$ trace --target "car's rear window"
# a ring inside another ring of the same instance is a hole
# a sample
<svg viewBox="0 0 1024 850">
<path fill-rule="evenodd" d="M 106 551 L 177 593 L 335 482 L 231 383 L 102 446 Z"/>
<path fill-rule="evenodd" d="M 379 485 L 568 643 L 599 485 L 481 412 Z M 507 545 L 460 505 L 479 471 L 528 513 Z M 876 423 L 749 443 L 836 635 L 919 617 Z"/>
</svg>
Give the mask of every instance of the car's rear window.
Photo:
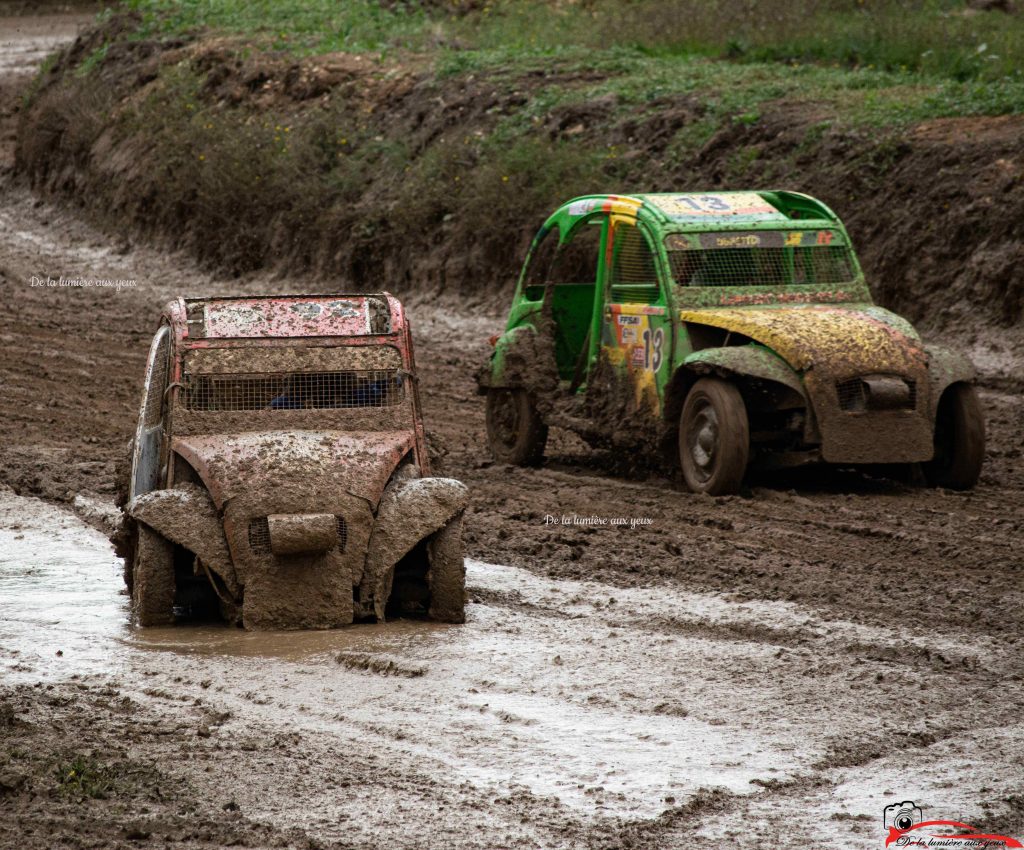
<svg viewBox="0 0 1024 850">
<path fill-rule="evenodd" d="M 186 352 L 182 366 L 174 431 L 179 434 L 210 433 L 313 426 L 338 430 L 385 430 L 409 427 L 412 394 L 399 350 L 391 345 L 296 346 L 256 345 L 193 349 Z"/>
<path fill-rule="evenodd" d="M 666 247 L 674 282 L 680 286 L 745 287 L 770 287 L 812 285 L 834 285 L 852 282 L 856 276 L 856 268 L 851 251 L 838 231 L 761 231 L 745 233 L 735 232 L 687 234 L 669 234 L 666 238 Z"/>
<path fill-rule="evenodd" d="M 398 370 L 349 370 L 351 371 L 287 372 L 268 374 L 235 373 L 215 374 L 185 374 L 183 398 L 186 409 L 193 411 L 233 411 L 323 409 L 366 407 L 392 407 L 404 399 L 405 382 Z"/>
</svg>

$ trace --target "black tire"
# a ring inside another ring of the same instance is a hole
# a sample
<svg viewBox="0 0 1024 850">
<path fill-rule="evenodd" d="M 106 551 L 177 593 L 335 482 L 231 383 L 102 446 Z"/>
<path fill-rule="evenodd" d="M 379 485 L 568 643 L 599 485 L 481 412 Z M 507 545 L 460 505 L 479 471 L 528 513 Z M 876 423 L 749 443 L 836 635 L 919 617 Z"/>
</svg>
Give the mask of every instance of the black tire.
<svg viewBox="0 0 1024 850">
<path fill-rule="evenodd" d="M 463 514 L 459 513 L 428 542 L 430 599 L 429 618 L 436 621 L 452 623 L 465 623 L 465 589 L 466 579 L 462 533 Z"/>
<path fill-rule="evenodd" d="M 746 470 L 749 456 L 749 425 L 745 405 L 737 388 L 728 382 L 714 378 L 703 378 L 696 382 L 686 397 L 680 419 L 679 434 L 680 465 L 687 485 L 694 492 L 716 496 L 738 493 Z"/>
<path fill-rule="evenodd" d="M 131 588 L 133 613 L 139 626 L 150 626 L 170 624 L 174 622 L 173 610 L 175 598 L 174 545 L 141 522 L 134 523 L 135 532 Z"/>
<path fill-rule="evenodd" d="M 499 462 L 523 466 L 537 465 L 542 461 L 549 430 L 541 419 L 531 395 L 524 389 L 491 388 L 488 392 L 486 400 L 486 423 L 489 446 L 494 459 Z"/>
<path fill-rule="evenodd" d="M 947 388 L 940 400 L 937 411 L 934 432 L 934 458 L 922 465 L 926 480 L 930 486 L 959 490 L 972 489 L 979 480 L 985 452 L 985 428 L 983 412 L 975 388 L 969 384 L 958 383 Z"/>
</svg>

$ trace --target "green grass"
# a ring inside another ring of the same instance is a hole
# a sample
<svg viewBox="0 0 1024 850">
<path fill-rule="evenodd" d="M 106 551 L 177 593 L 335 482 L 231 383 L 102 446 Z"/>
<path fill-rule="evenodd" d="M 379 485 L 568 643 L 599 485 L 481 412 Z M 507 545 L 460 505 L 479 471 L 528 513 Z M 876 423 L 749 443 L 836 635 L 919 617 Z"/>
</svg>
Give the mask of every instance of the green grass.
<svg viewBox="0 0 1024 850">
<path fill-rule="evenodd" d="M 703 108 L 704 125 L 691 131 L 706 138 L 727 120 L 755 124 L 767 103 L 783 100 L 807 104 L 809 114 L 821 114 L 821 121 L 866 126 L 897 127 L 936 117 L 1013 114 L 1024 112 L 1024 79 L 1005 80 L 997 84 L 980 81 L 959 81 L 910 72 L 824 67 L 816 64 L 736 63 L 691 56 L 652 56 L 624 48 L 610 49 L 597 54 L 573 48 L 542 56 L 505 49 L 467 53 L 446 51 L 437 58 L 435 66 L 439 77 L 476 74 L 510 82 L 543 69 L 565 75 L 588 73 L 602 79 L 566 86 L 558 82 L 534 92 L 529 102 L 509 120 L 524 129 L 558 106 L 612 95 L 622 113 L 668 98 L 693 97 Z"/>
<path fill-rule="evenodd" d="M 143 14 L 145 33 L 182 33 L 204 27 L 257 39 L 273 49 L 295 52 L 409 50 L 430 52 L 439 46 L 458 46 L 460 50 L 550 54 L 574 48 L 600 53 L 615 48 L 628 48 L 654 56 L 703 56 L 743 62 L 780 62 L 916 73 L 959 81 L 999 81 L 1024 78 L 1024 15 L 969 11 L 962 0 L 715 0 L 589 0 L 494 0 L 490 2 L 391 0 L 173 0 L 128 0 L 127 5 Z M 472 56 L 452 61 L 473 64 Z"/>
<path fill-rule="evenodd" d="M 429 19 L 417 4 L 396 2 L 392 9 L 374 0 L 197 0 L 127 0 L 125 5 L 143 15 L 141 35 L 176 34 L 204 28 L 253 38 L 271 49 L 302 54 L 342 51 L 375 51 L 396 47 L 414 49 L 422 47 L 429 35 Z"/>
<path fill-rule="evenodd" d="M 494 0 L 478 3 L 461 0 L 347 0 L 128 0 L 127 5 L 143 16 L 135 38 L 208 31 L 241 37 L 257 50 L 303 55 L 336 51 L 377 52 L 399 62 L 431 63 L 439 79 L 483 74 L 497 83 L 547 71 L 605 78 L 597 84 L 576 83 L 532 91 L 530 101 L 510 122 L 531 122 L 560 104 L 612 94 L 623 109 L 664 98 L 695 95 L 704 103 L 704 126 L 688 130 L 692 140 L 709 137 L 726 119 L 754 123 L 770 100 L 805 102 L 824 121 L 877 126 L 898 126 L 937 117 L 1024 113 L 1024 15 L 968 11 L 961 0 L 717 0 L 589 0 Z M 88 57 L 78 71 L 86 74 L 104 61 L 106 45 Z M 523 127 L 500 127 L 498 131 L 515 137 Z"/>
</svg>

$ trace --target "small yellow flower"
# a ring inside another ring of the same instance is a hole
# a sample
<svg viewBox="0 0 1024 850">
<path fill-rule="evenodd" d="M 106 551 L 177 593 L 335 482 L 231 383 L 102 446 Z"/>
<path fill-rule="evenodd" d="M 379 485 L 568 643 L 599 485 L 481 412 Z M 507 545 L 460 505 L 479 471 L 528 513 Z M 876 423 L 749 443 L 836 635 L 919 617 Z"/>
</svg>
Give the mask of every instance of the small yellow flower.
<svg viewBox="0 0 1024 850">
<path fill-rule="evenodd" d="M 205 161 L 205 155 L 201 154 L 198 157 L 199 161 Z"/>
<path fill-rule="evenodd" d="M 287 133 L 290 132 L 291 128 L 290 126 L 286 126 L 283 131 Z"/>
<path fill-rule="evenodd" d="M 502 181 L 507 183 L 509 181 L 509 177 L 507 175 L 503 175 L 502 177 Z"/>
</svg>

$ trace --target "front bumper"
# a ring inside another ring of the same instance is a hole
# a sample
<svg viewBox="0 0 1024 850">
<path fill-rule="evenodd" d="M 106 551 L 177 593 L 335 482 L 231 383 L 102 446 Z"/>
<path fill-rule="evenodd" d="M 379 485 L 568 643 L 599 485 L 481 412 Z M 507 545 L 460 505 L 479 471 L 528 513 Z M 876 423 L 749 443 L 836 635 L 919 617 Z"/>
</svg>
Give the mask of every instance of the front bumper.
<svg viewBox="0 0 1024 850">
<path fill-rule="evenodd" d="M 831 376 L 816 376 L 809 373 L 804 380 L 813 405 L 821 441 L 821 453 L 824 460 L 831 463 L 871 464 L 908 463 L 930 460 L 934 454 L 933 425 L 930 413 L 927 373 L 910 375 L 857 375 L 836 379 Z"/>
</svg>

